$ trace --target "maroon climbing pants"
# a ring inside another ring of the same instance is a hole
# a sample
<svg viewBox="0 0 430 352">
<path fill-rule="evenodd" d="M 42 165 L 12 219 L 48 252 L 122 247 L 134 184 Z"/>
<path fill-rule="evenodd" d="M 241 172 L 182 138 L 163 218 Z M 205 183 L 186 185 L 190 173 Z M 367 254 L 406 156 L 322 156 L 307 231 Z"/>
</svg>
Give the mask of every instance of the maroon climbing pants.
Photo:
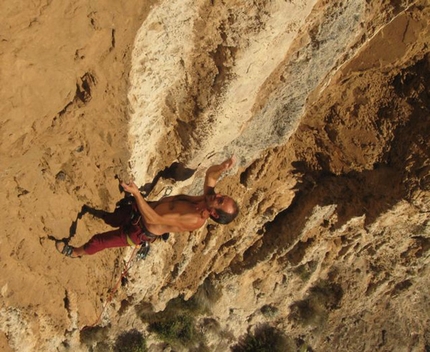
<svg viewBox="0 0 430 352">
<path fill-rule="evenodd" d="M 105 213 L 102 218 L 106 224 L 118 228 L 114 230 L 94 235 L 84 246 L 84 249 L 87 254 L 91 255 L 107 248 L 122 247 L 133 245 L 138 245 L 145 241 L 152 241 L 155 239 L 154 235 L 147 231 L 140 218 L 138 215 L 136 219 L 132 219 L 133 212 L 137 215 L 135 205 L 126 205 L 115 209 L 113 213 Z"/>
</svg>

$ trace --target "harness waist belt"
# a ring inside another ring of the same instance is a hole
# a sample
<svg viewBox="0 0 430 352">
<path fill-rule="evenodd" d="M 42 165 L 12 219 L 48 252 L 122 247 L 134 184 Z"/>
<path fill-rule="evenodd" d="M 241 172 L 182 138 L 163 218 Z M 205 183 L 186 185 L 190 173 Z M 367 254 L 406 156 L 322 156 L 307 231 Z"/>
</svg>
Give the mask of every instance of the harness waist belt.
<svg viewBox="0 0 430 352">
<path fill-rule="evenodd" d="M 138 245 L 134 243 L 128 234 L 127 233 L 126 238 L 127 242 L 129 246 L 135 246 Z"/>
</svg>

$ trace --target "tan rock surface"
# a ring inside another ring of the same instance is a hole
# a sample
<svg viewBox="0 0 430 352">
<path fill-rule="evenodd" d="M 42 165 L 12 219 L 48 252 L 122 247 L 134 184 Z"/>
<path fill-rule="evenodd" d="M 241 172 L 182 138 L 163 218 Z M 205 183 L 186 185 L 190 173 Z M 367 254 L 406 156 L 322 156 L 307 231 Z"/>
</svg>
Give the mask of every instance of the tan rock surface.
<svg viewBox="0 0 430 352">
<path fill-rule="evenodd" d="M 298 347 L 321 351 L 427 351 L 430 347 L 429 324 L 429 210 L 430 9 L 427 1 L 381 2 L 270 1 L 240 2 L 140 2 L 77 1 L 66 3 L 46 1 L 28 2 L 7 0 L 0 5 L 0 156 L 1 202 L 0 350 L 5 351 L 97 351 L 114 344 L 119 334 L 136 328 L 146 336 L 153 351 L 164 350 L 141 318 L 142 309 L 163 310 L 173 297 L 191 298 L 204 282 L 218 292 L 208 314 L 197 317 L 209 351 L 227 351 L 243 336 L 265 323 L 280 330 Z M 177 162 L 196 171 L 189 179 L 174 172 L 171 179 L 161 179 L 150 196 L 157 198 L 171 185 L 174 192 L 199 192 L 205 167 L 231 153 L 238 155 L 238 167 L 220 182 L 219 190 L 233 195 L 241 204 L 241 217 L 225 228 L 212 224 L 194 234 L 175 234 L 166 242 L 153 243 L 149 257 L 131 269 L 130 282 L 104 307 L 131 249 L 111 250 L 80 259 L 63 258 L 55 249 L 54 240 L 72 236 L 72 244 L 83 244 L 92 234 L 107 230 L 104 224 L 88 215 L 77 218 L 83 204 L 110 210 L 121 197 L 116 176 L 126 178 L 133 174 L 140 184 L 151 182 L 157 173 Z M 85 340 L 83 330 L 94 323 L 105 330 Z"/>
</svg>

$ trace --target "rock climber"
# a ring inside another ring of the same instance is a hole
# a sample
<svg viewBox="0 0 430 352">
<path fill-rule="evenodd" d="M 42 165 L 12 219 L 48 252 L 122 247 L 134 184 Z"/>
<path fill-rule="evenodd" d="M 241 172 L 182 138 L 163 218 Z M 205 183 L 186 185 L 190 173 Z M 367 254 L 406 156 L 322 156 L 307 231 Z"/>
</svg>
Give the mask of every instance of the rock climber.
<svg viewBox="0 0 430 352">
<path fill-rule="evenodd" d="M 233 156 L 220 164 L 213 165 L 207 169 L 205 178 L 203 194 L 198 196 L 180 195 L 166 197 L 154 202 L 147 202 L 134 182 L 121 183 L 124 190 L 133 196 L 134 201 L 124 206 L 117 207 L 113 213 L 103 212 L 101 218 L 109 225 L 118 229 L 94 235 L 87 243 L 79 247 L 73 247 L 64 241 L 56 240 L 56 249 L 63 254 L 70 257 L 80 257 L 84 255 L 91 255 L 107 248 L 122 247 L 133 245 L 140 245 L 146 241 L 150 242 L 166 233 L 175 232 L 187 232 L 196 230 L 202 227 L 209 218 L 221 224 L 227 224 L 234 220 L 238 214 L 239 210 L 237 203 L 231 198 L 225 195 L 217 194 L 214 189 L 218 180 L 224 172 L 232 168 L 235 161 Z"/>
</svg>

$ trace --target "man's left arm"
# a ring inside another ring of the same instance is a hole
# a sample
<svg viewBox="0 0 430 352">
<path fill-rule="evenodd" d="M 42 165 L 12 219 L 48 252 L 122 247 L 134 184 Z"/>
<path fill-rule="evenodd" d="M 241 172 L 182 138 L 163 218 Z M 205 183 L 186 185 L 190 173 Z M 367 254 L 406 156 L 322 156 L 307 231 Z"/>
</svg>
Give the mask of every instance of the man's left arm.
<svg viewBox="0 0 430 352">
<path fill-rule="evenodd" d="M 213 165 L 207 169 L 206 174 L 204 186 L 204 195 L 213 194 L 215 193 L 214 188 L 222 174 L 226 171 L 232 168 L 235 162 L 235 157 L 233 156 L 228 159 L 221 163 L 222 164 Z"/>
</svg>

